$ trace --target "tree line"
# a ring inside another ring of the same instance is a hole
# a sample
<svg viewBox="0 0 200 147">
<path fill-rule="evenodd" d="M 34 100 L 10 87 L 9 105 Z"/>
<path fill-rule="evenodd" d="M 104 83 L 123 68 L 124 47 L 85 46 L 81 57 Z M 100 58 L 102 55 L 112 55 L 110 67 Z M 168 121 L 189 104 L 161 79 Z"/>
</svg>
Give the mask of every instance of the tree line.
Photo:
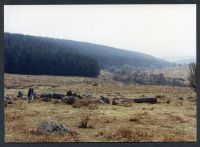
<svg viewBox="0 0 200 147">
<path fill-rule="evenodd" d="M 95 77 L 99 76 L 100 70 L 99 65 L 95 59 L 86 55 L 82 55 L 71 48 L 64 45 L 58 41 L 48 38 L 28 36 L 28 35 L 5 33 L 4 36 L 4 51 L 5 55 L 4 59 L 5 71 L 7 73 L 23 74 L 46 75 L 76 76 Z"/>
</svg>

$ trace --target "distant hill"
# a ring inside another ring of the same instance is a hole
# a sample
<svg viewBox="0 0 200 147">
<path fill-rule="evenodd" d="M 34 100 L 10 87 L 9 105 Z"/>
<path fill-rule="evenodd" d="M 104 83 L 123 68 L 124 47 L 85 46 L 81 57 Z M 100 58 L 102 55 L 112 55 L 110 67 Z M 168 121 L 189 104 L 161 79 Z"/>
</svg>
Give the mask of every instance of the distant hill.
<svg viewBox="0 0 200 147">
<path fill-rule="evenodd" d="M 196 58 L 195 56 L 178 56 L 176 57 L 164 57 L 166 60 L 177 64 L 183 64 L 196 63 L 195 57 Z"/>
<path fill-rule="evenodd" d="M 103 45 L 91 44 L 93 43 L 78 42 L 69 40 L 65 40 L 66 45 L 69 46 L 70 46 L 75 49 L 80 53 L 90 56 L 95 58 L 100 65 L 101 68 L 104 68 L 112 66 L 116 67 L 120 67 L 125 64 L 136 67 L 157 67 L 159 68 L 172 66 L 172 63 L 169 62 L 161 59 L 159 59 L 150 55 L 145 54 L 133 51 L 130 51 L 122 49 L 111 47 Z"/>
<path fill-rule="evenodd" d="M 10 44 L 8 45 L 15 44 L 15 48 L 19 48 L 19 46 L 25 49 L 29 49 L 29 48 L 33 49 L 38 50 L 38 47 L 41 51 L 43 50 L 46 52 L 51 51 L 52 53 L 55 52 L 62 51 L 63 53 L 70 54 L 77 54 L 89 57 L 90 58 L 94 58 L 97 62 L 101 68 L 106 69 L 104 68 L 114 67 L 118 68 L 126 64 L 135 67 L 157 67 L 161 68 L 164 67 L 168 67 L 172 65 L 171 63 L 161 59 L 159 59 L 149 55 L 137 52 L 125 50 L 107 46 L 94 44 L 90 43 L 74 41 L 70 40 L 60 39 L 56 39 L 44 37 L 25 35 L 19 34 L 5 33 L 5 43 Z M 9 51 L 9 47 L 5 46 L 7 51 L 8 49 Z"/>
<path fill-rule="evenodd" d="M 178 64 L 183 64 L 196 63 L 196 62 L 194 58 L 187 58 L 189 59 L 185 59 L 174 61 L 174 62 Z"/>
</svg>

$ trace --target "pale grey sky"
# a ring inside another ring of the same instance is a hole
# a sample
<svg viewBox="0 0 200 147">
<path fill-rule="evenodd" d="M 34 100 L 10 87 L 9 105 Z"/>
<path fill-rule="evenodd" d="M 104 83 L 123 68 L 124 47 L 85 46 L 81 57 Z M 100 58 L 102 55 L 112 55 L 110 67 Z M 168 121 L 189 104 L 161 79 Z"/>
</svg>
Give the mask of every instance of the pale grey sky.
<svg viewBox="0 0 200 147">
<path fill-rule="evenodd" d="M 74 40 L 107 45 L 124 49 L 137 51 L 149 54 L 158 57 L 163 57 L 196 56 L 196 5 L 189 4 L 191 5 L 181 4 L 183 5 L 32 5 L 4 6 L 4 32 L 20 33 L 41 36 Z"/>
</svg>

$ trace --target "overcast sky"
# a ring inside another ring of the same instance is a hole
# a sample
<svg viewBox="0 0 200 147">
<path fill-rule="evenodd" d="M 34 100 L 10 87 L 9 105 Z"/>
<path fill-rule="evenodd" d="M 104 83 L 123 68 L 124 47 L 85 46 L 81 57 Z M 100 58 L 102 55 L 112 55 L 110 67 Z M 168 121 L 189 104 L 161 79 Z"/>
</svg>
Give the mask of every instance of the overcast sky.
<svg viewBox="0 0 200 147">
<path fill-rule="evenodd" d="M 41 36 L 74 40 L 107 45 L 124 49 L 137 51 L 149 54 L 158 57 L 167 57 L 190 56 L 196 56 L 196 5 L 189 5 L 183 4 L 181 5 L 49 5 L 9 6 L 4 6 L 4 31 L 7 32 L 27 34 Z"/>
</svg>

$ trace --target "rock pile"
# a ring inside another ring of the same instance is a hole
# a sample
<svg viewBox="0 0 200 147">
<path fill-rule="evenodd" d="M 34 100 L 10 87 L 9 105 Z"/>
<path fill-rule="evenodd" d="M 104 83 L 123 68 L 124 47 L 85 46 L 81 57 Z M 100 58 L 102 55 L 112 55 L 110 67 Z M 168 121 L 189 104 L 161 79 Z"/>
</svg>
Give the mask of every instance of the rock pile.
<svg viewBox="0 0 200 147">
<path fill-rule="evenodd" d="M 53 94 L 49 93 L 43 93 L 39 96 L 44 102 L 48 102 L 52 101 L 53 103 L 52 99 L 53 99 L 57 100 L 57 103 L 62 102 L 65 104 L 73 105 L 76 101 L 80 103 L 81 105 L 86 106 L 90 104 L 98 103 L 105 104 L 109 104 L 111 103 L 109 98 L 105 96 L 100 96 L 99 100 L 91 95 L 86 95 L 80 96 L 80 95 L 76 93 L 72 93 L 71 89 L 70 91 L 67 91 L 66 95 L 62 94 L 54 93 Z M 113 98 L 112 101 L 112 105 L 123 105 L 123 104 L 128 102 L 129 103 L 150 103 L 152 104 L 157 103 L 157 98 L 155 97 L 140 97 L 138 98 Z M 35 94 L 33 89 L 30 88 L 28 93 L 28 97 L 32 96 L 31 95 L 35 98 L 37 94 Z M 24 94 L 20 91 L 19 90 L 17 97 L 23 98 L 24 96 Z M 5 98 L 4 100 L 4 104 L 6 107 L 8 102 Z"/>
<path fill-rule="evenodd" d="M 45 133 L 45 135 L 56 134 L 64 134 L 69 133 L 69 130 L 61 123 L 57 121 L 53 120 L 50 120 L 46 121 L 40 124 L 37 130 L 37 133 L 40 134 L 44 135 Z"/>
</svg>

